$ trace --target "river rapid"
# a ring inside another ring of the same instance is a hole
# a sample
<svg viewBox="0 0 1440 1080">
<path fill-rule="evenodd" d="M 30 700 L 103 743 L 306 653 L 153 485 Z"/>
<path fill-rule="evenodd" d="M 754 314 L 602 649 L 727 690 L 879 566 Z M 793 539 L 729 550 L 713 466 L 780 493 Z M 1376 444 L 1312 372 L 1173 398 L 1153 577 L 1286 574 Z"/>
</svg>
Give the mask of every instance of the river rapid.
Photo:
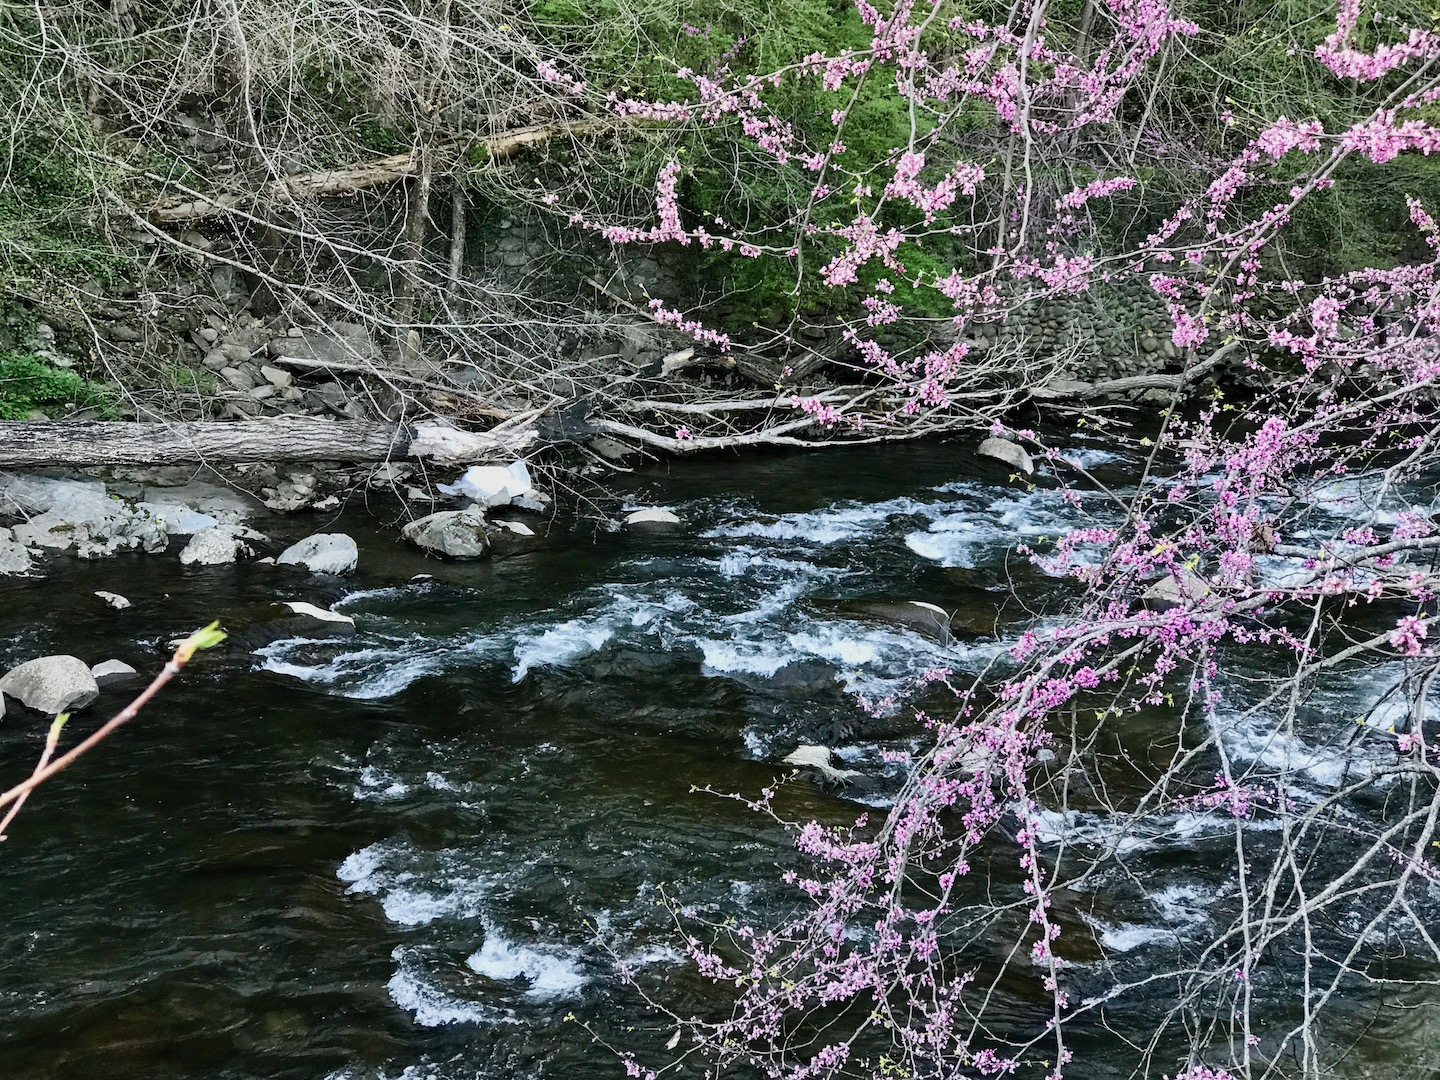
<svg viewBox="0 0 1440 1080">
<path fill-rule="evenodd" d="M 673 508 L 685 523 L 675 534 L 553 530 L 531 549 L 475 564 L 427 561 L 359 506 L 331 519 L 269 523 L 281 531 L 349 531 L 362 550 L 356 574 L 337 580 L 251 564 L 197 569 L 145 554 L 53 564 L 49 578 L 0 581 L 0 665 L 57 652 L 158 670 L 172 638 L 225 613 L 276 600 L 307 600 L 355 618 L 354 636 L 230 647 L 199 659 L 121 735 L 33 798 L 0 848 L 0 1078 L 411 1080 L 619 1076 L 624 1070 L 586 1028 L 659 1057 L 670 1034 L 618 975 L 622 968 L 684 1016 L 712 1009 L 717 996 L 683 957 L 663 897 L 678 898 L 708 917 L 763 921 L 795 901 L 777 877 L 795 858 L 791 838 L 767 819 L 698 787 L 752 795 L 790 769 L 779 762 L 799 744 L 829 745 L 858 781 L 839 790 L 808 774 L 780 790 L 784 815 L 841 824 L 888 802 L 899 779 L 885 753 L 919 747 L 924 735 L 906 706 L 888 704 L 928 668 L 975 673 L 1006 650 L 1029 619 L 1066 602 L 1074 588 L 1013 553 L 1105 511 L 1098 496 L 1067 506 L 1043 468 L 1032 486 L 958 445 L 925 446 L 675 463 L 623 479 L 629 504 Z M 1094 987 L 1202 939 L 1224 885 L 1206 848 L 1234 825 L 1218 812 L 1157 820 L 1124 841 L 1145 878 L 1104 881 L 1070 915 L 1076 982 Z M 1345 1077 L 1437 1076 L 1437 1006 L 1424 992 L 1356 994 Z M 1283 753 L 1303 783 L 1327 791 L 1389 750 L 1306 736 L 1281 745 L 1254 726 L 1227 732 L 1227 746 L 1243 759 Z M 1127 1076 L 1134 1062 L 1114 1012 L 1081 1034 L 1088 1077 Z M 1124 444 L 1068 438 L 1062 451 L 1121 491 L 1141 462 Z M 21 776 L 41 747 L 43 720 L 15 711 L 0 723 L 0 770 Z M 1333 687 L 1315 715 L 1364 715 L 1376 680 Z M 1129 719 L 1116 737 L 1138 757 L 1174 723 L 1158 712 Z M 1051 819 L 1055 842 L 1104 834 L 1104 815 L 1074 811 Z M 1038 977 L 1003 988 L 1017 1014 L 1043 1006 Z M 936 633 L 913 600 L 954 612 L 954 638 Z M 125 699 L 117 690 L 71 723 L 88 731 Z M 98 588 L 126 594 L 135 606 L 112 613 L 92 596 Z M 992 873 L 1014 879 L 1013 855 L 1001 854 Z"/>
</svg>

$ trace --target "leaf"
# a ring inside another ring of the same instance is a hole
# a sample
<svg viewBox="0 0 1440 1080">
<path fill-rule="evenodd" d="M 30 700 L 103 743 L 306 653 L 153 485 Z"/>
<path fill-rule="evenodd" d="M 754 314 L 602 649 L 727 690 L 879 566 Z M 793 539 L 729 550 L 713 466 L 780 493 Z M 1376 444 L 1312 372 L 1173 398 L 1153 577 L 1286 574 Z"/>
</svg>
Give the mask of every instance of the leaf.
<svg viewBox="0 0 1440 1080">
<path fill-rule="evenodd" d="M 180 644 L 175 653 L 175 663 L 182 664 L 187 663 L 196 651 L 209 649 L 223 642 L 228 636 L 221 628 L 217 620 L 193 633 Z"/>
</svg>

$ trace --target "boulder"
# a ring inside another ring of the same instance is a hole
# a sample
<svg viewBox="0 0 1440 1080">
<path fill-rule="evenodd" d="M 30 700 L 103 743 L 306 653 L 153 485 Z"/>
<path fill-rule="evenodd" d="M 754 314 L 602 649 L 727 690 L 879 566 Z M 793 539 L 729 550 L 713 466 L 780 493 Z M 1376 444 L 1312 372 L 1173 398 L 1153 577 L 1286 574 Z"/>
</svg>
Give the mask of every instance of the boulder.
<svg viewBox="0 0 1440 1080">
<path fill-rule="evenodd" d="M 12 474 L 0 476 L 0 513 L 24 516 L 27 520 L 13 528 L 13 539 L 21 545 L 67 550 L 73 548 L 81 558 L 91 558 L 140 547 L 152 552 L 164 550 L 168 539 L 164 523 L 146 511 L 111 497 L 102 482 Z"/>
<path fill-rule="evenodd" d="M 138 671 L 130 665 L 117 659 L 113 658 L 91 667 L 90 672 L 98 687 L 105 689 L 131 681 L 138 677 Z"/>
<path fill-rule="evenodd" d="M 122 595 L 116 593 L 100 590 L 93 594 L 100 599 L 108 606 L 116 610 L 123 610 L 131 606 L 131 601 Z"/>
<path fill-rule="evenodd" d="M 447 495 L 464 496 L 483 508 L 504 505 L 517 498 L 525 497 L 533 493 L 533 486 L 524 460 L 518 460 L 507 466 L 472 466 L 453 484 L 439 484 L 436 489 Z"/>
<path fill-rule="evenodd" d="M 1211 590 L 1208 584 L 1192 571 L 1182 568 L 1155 582 L 1142 594 L 1141 601 L 1148 609 L 1163 611 L 1178 607 L 1186 607 L 1201 603 L 1209 596 Z"/>
<path fill-rule="evenodd" d="M 344 574 L 354 570 L 358 560 L 358 549 L 354 540 L 344 533 L 322 533 L 310 536 L 287 548 L 277 559 L 277 564 L 299 566 L 314 573 Z"/>
<path fill-rule="evenodd" d="M 26 548 L 15 539 L 10 529 L 0 528 L 0 575 L 21 574 L 25 573 L 31 568 L 32 560 Z"/>
<path fill-rule="evenodd" d="M 630 513 L 624 520 L 623 524 L 628 529 L 643 531 L 664 532 L 677 530 L 682 524 L 681 519 L 670 510 L 659 508 L 644 508 Z"/>
<path fill-rule="evenodd" d="M 470 509 L 461 511 L 442 511 L 410 522 L 401 531 L 405 539 L 428 552 L 451 558 L 480 558 L 490 554 L 490 542 L 483 514 L 479 510 Z"/>
<path fill-rule="evenodd" d="M 820 773 L 825 780 L 836 783 L 845 783 L 859 774 L 854 771 L 835 767 L 832 763 L 832 750 L 828 747 L 813 745 L 800 745 L 793 752 L 781 760 L 783 764 L 814 768 Z"/>
<path fill-rule="evenodd" d="M 53 655 L 35 659 L 19 665 L 0 679 L 0 693 L 17 700 L 27 707 L 50 715 L 82 709 L 93 703 L 99 697 L 99 689 L 88 665 L 78 658 L 70 655 Z"/>
<path fill-rule="evenodd" d="M 1034 473 L 1034 465 L 1030 456 L 1023 447 L 1009 440 L 993 437 L 984 440 L 976 450 L 979 455 L 999 460 L 1027 475 Z"/>
<path fill-rule="evenodd" d="M 226 525 L 217 525 L 194 534 L 179 555 L 180 562 L 184 565 L 222 565 L 232 563 L 243 557 L 253 554 L 253 549 L 245 543 L 241 533 L 248 534 L 249 531 Z"/>
</svg>

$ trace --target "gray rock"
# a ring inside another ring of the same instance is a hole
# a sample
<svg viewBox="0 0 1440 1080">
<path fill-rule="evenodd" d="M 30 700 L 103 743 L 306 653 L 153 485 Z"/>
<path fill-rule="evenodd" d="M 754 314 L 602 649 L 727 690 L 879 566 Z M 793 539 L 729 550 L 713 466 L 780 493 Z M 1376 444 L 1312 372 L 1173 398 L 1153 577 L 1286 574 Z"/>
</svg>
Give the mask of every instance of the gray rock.
<svg viewBox="0 0 1440 1080">
<path fill-rule="evenodd" d="M 32 564 L 31 556 L 24 546 L 15 540 L 14 535 L 9 529 L 0 528 L 0 575 L 20 574 L 28 572 Z"/>
<path fill-rule="evenodd" d="M 405 539 L 428 552 L 451 558 L 480 558 L 490 554 L 490 543 L 483 514 L 474 508 L 460 511 L 442 511 L 409 523 L 401 531 Z"/>
<path fill-rule="evenodd" d="M 134 667 L 117 659 L 110 659 L 92 667 L 90 673 L 99 688 L 103 689 L 128 682 L 138 677 L 138 672 Z"/>
<path fill-rule="evenodd" d="M 633 458 L 639 453 L 638 448 L 604 436 L 598 436 L 593 438 L 586 444 L 590 450 L 606 460 L 617 463 L 622 463 Z"/>
<path fill-rule="evenodd" d="M 243 557 L 253 554 L 253 550 L 244 541 L 240 530 L 233 526 L 217 525 L 194 534 L 181 552 L 179 558 L 182 565 L 222 565 L 232 563 Z"/>
<path fill-rule="evenodd" d="M 234 389 L 247 392 L 255 388 L 256 382 L 248 373 L 236 367 L 228 366 L 220 370 L 219 374 Z"/>
<path fill-rule="evenodd" d="M 292 382 L 292 377 L 290 373 L 269 365 L 265 365 L 260 368 L 260 372 L 263 378 L 272 385 L 280 389 L 289 388 Z"/>
<path fill-rule="evenodd" d="M 277 564 L 296 565 L 315 573 L 343 574 L 353 571 L 358 560 L 358 549 L 354 540 L 347 535 L 339 533 L 321 533 L 305 538 L 285 550 L 277 559 Z"/>
<path fill-rule="evenodd" d="M 297 334 L 293 331 L 284 337 L 272 339 L 267 349 L 272 358 L 288 357 L 305 360 L 348 365 L 379 359 L 380 351 L 367 331 L 357 324 L 337 323 L 331 325 L 329 333 L 302 330 Z"/>
<path fill-rule="evenodd" d="M 0 679 L 0 692 L 19 701 L 28 708 L 52 715 L 62 712 L 82 709 L 93 703 L 99 696 L 99 689 L 88 665 L 78 658 L 70 655 L 53 655 L 35 659 L 19 665 Z"/>
<path fill-rule="evenodd" d="M 1207 599 L 1211 591 L 1209 585 L 1201 578 L 1191 571 L 1182 568 L 1150 585 L 1141 596 L 1142 604 L 1153 610 L 1163 611 L 1178 607 L 1188 607 L 1200 604 Z"/>
<path fill-rule="evenodd" d="M 1034 473 L 1034 464 L 1029 454 L 1019 445 L 1008 440 L 992 437 L 984 440 L 977 449 L 978 455 L 989 457 L 1011 466 L 1028 475 Z"/>
<path fill-rule="evenodd" d="M 93 558 L 139 547 L 151 552 L 163 550 L 168 542 L 164 523 L 142 509 L 110 497 L 103 482 L 70 480 L 22 475 L 0 475 L 0 512 L 27 516 L 28 520 L 14 527 L 13 539 L 22 545 L 67 550 L 73 548 L 81 558 Z"/>
</svg>

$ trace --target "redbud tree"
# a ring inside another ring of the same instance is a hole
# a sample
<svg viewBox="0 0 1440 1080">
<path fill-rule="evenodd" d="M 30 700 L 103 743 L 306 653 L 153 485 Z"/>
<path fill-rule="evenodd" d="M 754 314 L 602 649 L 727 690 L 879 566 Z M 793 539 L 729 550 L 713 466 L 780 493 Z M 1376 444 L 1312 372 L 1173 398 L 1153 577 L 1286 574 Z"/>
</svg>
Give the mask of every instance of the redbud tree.
<svg viewBox="0 0 1440 1080">
<path fill-rule="evenodd" d="M 687 931 L 693 961 L 731 995 L 723 1017 L 675 1019 L 714 1075 L 959 1077 L 1000 1076 L 1329 1077 L 1363 1033 L 1338 1002 L 1433 1001 L 1440 985 L 1434 926 L 1440 786 L 1428 709 L 1436 676 L 1436 379 L 1440 372 L 1440 192 L 1415 190 L 1402 203 L 1404 227 L 1384 265 L 1298 272 L 1288 236 L 1298 218 L 1341 185 L 1440 150 L 1440 36 L 1385 7 L 1340 0 L 1325 26 L 1298 26 L 1290 53 L 1344 109 L 1294 116 L 1222 109 L 1206 146 L 1151 131 L 1157 66 L 1197 48 L 1202 27 L 1164 0 L 1100 0 L 1063 19 L 1043 0 L 997 6 L 856 0 L 864 46 L 738 76 L 724 63 L 678 71 L 689 92 L 661 102 L 610 93 L 605 107 L 669 131 L 702 124 L 727 131 L 788 185 L 786 212 L 745 227 L 686 207 L 682 155 L 662 164 L 651 221 L 622 223 L 583 207 L 573 220 L 617 243 L 691 246 L 784 265 L 796 280 L 835 290 L 852 361 L 889 404 L 795 394 L 795 407 L 838 432 L 897 431 L 938 413 L 969 415 L 1047 458 L 1075 523 L 1054 545 L 1018 548 L 1042 572 L 1073 587 L 978 674 L 926 673 L 956 697 L 945 714 L 920 715 L 927 738 L 891 808 L 844 829 L 797 822 L 792 909 L 770 923 Z M 1165 304 L 1178 374 L 1169 406 L 1135 443 L 1140 472 L 1126 488 L 1109 488 L 990 404 L 1015 390 L 966 333 L 979 322 L 1003 322 L 1020 304 L 1139 279 Z M 1129 965 L 1093 911 L 1129 891 L 1139 921 L 1158 908 L 1155 861 L 1194 848 L 1212 876 L 1164 947 Z M 877 159 L 848 156 L 859 103 L 879 89 L 904 110 L 903 138 Z M 909 351 L 882 346 L 878 331 L 913 315 L 923 306 L 926 343 Z M 654 304 L 654 315 L 719 350 L 730 340 L 695 317 Z M 798 85 L 817 89 L 834 108 L 819 120 L 785 111 Z M 577 75 L 548 64 L 541 74 L 579 96 L 592 93 Z M 671 1067 L 627 1057 L 636 1076 Z M 754 803 L 778 816 L 773 789 Z"/>
</svg>

